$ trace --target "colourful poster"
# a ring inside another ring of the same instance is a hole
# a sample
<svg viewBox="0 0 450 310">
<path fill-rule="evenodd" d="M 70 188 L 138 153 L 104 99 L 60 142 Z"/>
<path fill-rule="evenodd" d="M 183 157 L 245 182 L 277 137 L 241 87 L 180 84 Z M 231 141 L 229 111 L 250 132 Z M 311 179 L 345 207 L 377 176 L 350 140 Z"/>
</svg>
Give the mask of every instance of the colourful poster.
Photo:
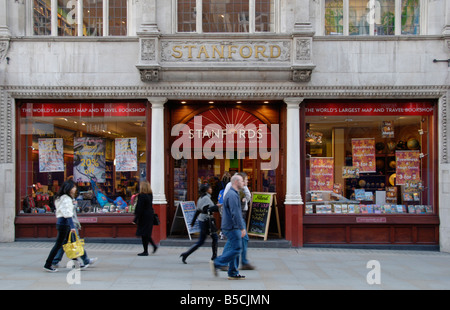
<svg viewBox="0 0 450 310">
<path fill-rule="evenodd" d="M 63 138 L 49 138 L 47 139 L 38 139 L 39 155 L 39 172 L 59 172 L 64 171 L 63 143 Z"/>
<path fill-rule="evenodd" d="M 353 166 L 360 169 L 359 170 L 360 173 L 371 172 L 376 172 L 375 144 L 375 138 L 362 138 L 360 139 L 352 139 L 352 150 Z"/>
<path fill-rule="evenodd" d="M 115 138 L 115 151 L 116 167 L 116 171 L 137 171 L 137 138 Z"/>
<path fill-rule="evenodd" d="M 334 177 L 334 159 L 331 157 L 311 157 L 310 160 L 310 191 L 333 191 Z"/>
<path fill-rule="evenodd" d="M 92 179 L 99 183 L 105 183 L 105 164 L 106 166 L 105 155 L 106 143 L 104 138 L 94 137 L 78 137 L 74 139 L 74 180 L 77 182 L 88 182 Z"/>
<path fill-rule="evenodd" d="M 408 182 L 413 181 L 420 181 L 420 151 L 416 150 L 409 150 L 407 151 L 396 151 L 396 185 L 404 185 Z"/>
</svg>

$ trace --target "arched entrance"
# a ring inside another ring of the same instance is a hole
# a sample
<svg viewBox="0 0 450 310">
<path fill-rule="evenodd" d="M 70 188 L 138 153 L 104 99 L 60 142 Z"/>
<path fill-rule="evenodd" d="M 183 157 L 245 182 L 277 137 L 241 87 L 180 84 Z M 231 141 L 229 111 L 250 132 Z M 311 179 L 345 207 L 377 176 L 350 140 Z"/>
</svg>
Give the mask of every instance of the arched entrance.
<svg viewBox="0 0 450 310">
<path fill-rule="evenodd" d="M 213 189 L 212 200 L 216 201 L 219 193 L 229 180 L 230 175 L 236 172 L 245 172 L 248 176 L 249 181 L 248 186 L 251 192 L 280 192 L 279 196 L 284 195 L 281 184 L 281 173 L 279 161 L 281 148 L 278 129 L 280 114 L 278 105 L 259 107 L 255 106 L 249 107 L 224 105 L 182 106 L 178 105 L 174 106 L 169 105 L 171 125 L 171 131 L 169 135 L 169 145 L 170 149 L 168 185 L 168 230 L 169 234 L 178 201 L 197 201 L 199 186 L 203 183 L 210 183 Z M 276 136 L 272 134 L 273 127 L 277 127 Z M 260 112 L 265 110 L 265 114 Z"/>
</svg>

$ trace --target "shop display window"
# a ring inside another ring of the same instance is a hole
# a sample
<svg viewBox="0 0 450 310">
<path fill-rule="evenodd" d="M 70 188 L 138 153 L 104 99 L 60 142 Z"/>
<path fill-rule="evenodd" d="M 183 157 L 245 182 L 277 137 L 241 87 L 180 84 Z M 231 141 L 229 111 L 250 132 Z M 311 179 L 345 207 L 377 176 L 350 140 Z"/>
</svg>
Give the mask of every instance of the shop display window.
<svg viewBox="0 0 450 310">
<path fill-rule="evenodd" d="M 146 139 L 146 103 L 131 102 L 131 103 L 21 103 L 18 110 L 20 121 L 18 136 L 19 152 L 18 156 L 19 166 L 19 180 L 20 200 L 19 213 L 29 213 L 34 214 L 51 213 L 55 210 L 53 197 L 65 180 L 72 178 L 79 185 L 76 200 L 79 213 L 122 213 L 133 212 L 133 203 L 132 198 L 138 191 L 139 181 L 146 178 L 146 157 L 147 152 Z"/>
<path fill-rule="evenodd" d="M 375 215 L 384 214 L 405 214 L 413 216 L 420 214 L 436 214 L 436 202 L 433 195 L 436 191 L 434 177 L 435 142 L 433 117 L 434 105 L 428 102 L 326 103 L 311 102 L 306 105 L 305 110 L 306 127 L 305 138 L 306 162 L 306 195 L 305 214 Z"/>
</svg>

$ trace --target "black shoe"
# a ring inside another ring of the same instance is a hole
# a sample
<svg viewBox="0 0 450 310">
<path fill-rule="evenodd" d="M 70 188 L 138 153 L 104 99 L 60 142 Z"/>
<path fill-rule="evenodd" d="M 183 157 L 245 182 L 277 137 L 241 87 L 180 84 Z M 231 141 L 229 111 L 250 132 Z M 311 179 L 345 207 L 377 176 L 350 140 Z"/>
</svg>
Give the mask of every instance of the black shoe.
<svg viewBox="0 0 450 310">
<path fill-rule="evenodd" d="M 148 252 L 143 252 L 136 255 L 140 256 L 148 256 L 149 255 Z"/>
<path fill-rule="evenodd" d="M 182 262 L 185 264 L 188 264 L 186 262 L 187 256 L 187 254 L 186 256 L 183 252 L 180 256 L 182 258 Z"/>
<path fill-rule="evenodd" d="M 152 255 L 153 254 L 155 254 L 158 249 L 158 248 L 156 245 L 153 249 Z"/>
<path fill-rule="evenodd" d="M 228 276 L 228 279 L 231 280 L 244 280 L 245 278 L 245 276 L 238 274 L 234 276 Z"/>
<path fill-rule="evenodd" d="M 46 272 L 50 272 L 53 273 L 58 271 L 58 269 L 57 269 L 52 266 L 48 267 L 44 266 L 43 268 Z"/>
</svg>

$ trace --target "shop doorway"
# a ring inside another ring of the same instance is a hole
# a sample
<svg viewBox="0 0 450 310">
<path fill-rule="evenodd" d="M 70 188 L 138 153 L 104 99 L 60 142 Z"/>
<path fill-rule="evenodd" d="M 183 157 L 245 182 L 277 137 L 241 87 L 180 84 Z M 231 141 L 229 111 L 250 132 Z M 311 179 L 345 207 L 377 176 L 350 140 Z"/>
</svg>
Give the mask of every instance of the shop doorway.
<svg viewBox="0 0 450 310">
<path fill-rule="evenodd" d="M 191 149 L 190 158 L 175 158 L 170 155 L 169 166 L 167 199 L 169 204 L 168 211 L 168 227 L 170 227 L 179 201 L 192 201 L 197 202 L 199 188 L 202 183 L 209 183 L 213 189 L 212 200 L 217 203 L 220 190 L 224 188 L 234 173 L 245 172 L 248 177 L 248 187 L 251 192 L 272 192 L 277 193 L 279 197 L 284 196 L 281 187 L 278 183 L 282 182 L 281 169 L 279 164 L 275 169 L 266 169 L 262 163 L 270 161 L 246 144 L 246 148 L 229 152 L 224 151 L 223 156 L 216 156 L 212 159 L 205 156 L 195 156 L 196 148 Z M 211 122 L 216 122 L 225 129 L 227 124 L 239 121 L 245 126 L 252 121 L 256 125 L 278 123 L 279 119 L 278 107 L 271 107 L 275 112 L 271 114 L 267 113 L 268 109 L 264 107 L 268 116 L 275 116 L 272 121 L 262 118 L 264 122 L 254 115 L 262 116 L 261 114 L 248 112 L 244 110 L 226 107 L 192 107 L 179 105 L 169 111 L 172 127 L 177 124 L 177 119 L 188 125 L 192 123 L 194 116 L 204 115 L 202 127 L 204 131 L 200 132 L 198 128 L 190 133 L 190 137 L 198 133 L 203 134 Z M 223 116 L 224 122 L 211 118 L 212 114 Z M 173 145 L 177 137 L 170 136 L 169 146 Z M 183 109 L 186 117 L 180 117 Z M 209 132 L 207 138 L 211 138 L 211 133 Z"/>
</svg>

